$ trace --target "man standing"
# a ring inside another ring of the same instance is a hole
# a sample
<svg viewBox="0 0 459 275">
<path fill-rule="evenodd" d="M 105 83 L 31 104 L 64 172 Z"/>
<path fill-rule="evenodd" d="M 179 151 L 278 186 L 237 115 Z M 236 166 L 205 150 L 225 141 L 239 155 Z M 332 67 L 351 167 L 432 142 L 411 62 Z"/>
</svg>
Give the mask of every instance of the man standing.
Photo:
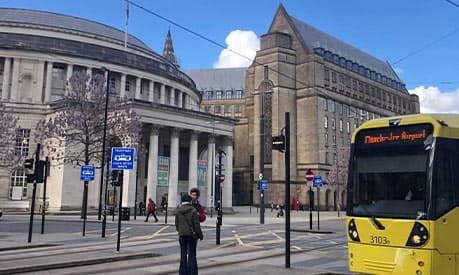
<svg viewBox="0 0 459 275">
<path fill-rule="evenodd" d="M 205 212 L 203 208 L 200 204 L 198 198 L 199 200 L 200 194 L 200 190 L 197 188 L 195 187 L 190 190 L 190 194 L 192 199 L 192 206 L 198 211 L 199 219 L 199 220 L 201 223 L 205 221 L 206 220 L 206 216 Z"/>
<path fill-rule="evenodd" d="M 158 219 L 155 213 L 156 209 L 156 205 L 154 201 L 150 198 L 149 199 L 149 200 L 147 208 L 148 213 L 147 214 L 145 222 L 148 222 L 148 219 L 150 215 L 151 213 L 155 219 L 155 223 L 158 222 Z"/>
<path fill-rule="evenodd" d="M 203 234 L 200 227 L 198 212 L 191 204 L 192 199 L 188 194 L 184 194 L 181 198 L 181 205 L 177 208 L 175 220 L 176 229 L 179 235 L 179 241 L 181 252 L 179 275 L 198 275 L 198 267 L 196 257 L 196 253 L 197 239 L 203 240 Z"/>
</svg>

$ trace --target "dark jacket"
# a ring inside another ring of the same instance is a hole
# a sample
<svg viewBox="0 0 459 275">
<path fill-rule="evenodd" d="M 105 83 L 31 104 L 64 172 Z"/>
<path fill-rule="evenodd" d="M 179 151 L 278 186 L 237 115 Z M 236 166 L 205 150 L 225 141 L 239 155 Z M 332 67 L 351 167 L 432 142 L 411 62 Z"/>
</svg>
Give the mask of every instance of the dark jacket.
<svg viewBox="0 0 459 275">
<path fill-rule="evenodd" d="M 203 234 L 200 227 L 199 220 L 199 216 L 197 210 L 189 203 L 187 204 L 183 204 L 178 207 L 176 211 L 175 221 L 176 229 L 180 237 L 181 236 L 192 236 L 192 229 L 197 234 L 200 239 L 203 239 Z"/>
</svg>

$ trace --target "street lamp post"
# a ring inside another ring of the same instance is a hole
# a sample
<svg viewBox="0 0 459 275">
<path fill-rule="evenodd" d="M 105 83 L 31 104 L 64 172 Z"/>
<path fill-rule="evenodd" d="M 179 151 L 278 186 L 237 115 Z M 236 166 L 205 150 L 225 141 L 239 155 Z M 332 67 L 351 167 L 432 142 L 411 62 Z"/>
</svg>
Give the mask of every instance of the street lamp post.
<svg viewBox="0 0 459 275">
<path fill-rule="evenodd" d="M 106 68 L 107 73 L 106 88 L 105 108 L 104 113 L 104 128 L 103 133 L 102 150 L 101 171 L 100 182 L 99 199 L 99 203 L 98 220 L 101 220 L 102 202 L 103 183 L 104 175 L 105 162 L 106 142 L 107 123 L 108 109 L 109 96 L 110 76 L 110 71 Z M 106 219 L 106 196 L 105 198 L 104 209 L 102 227 L 102 237 L 105 237 Z M 108 181 L 104 183 L 107 185 Z M 108 172 L 108 168 L 107 166 L 107 170 Z"/>
</svg>

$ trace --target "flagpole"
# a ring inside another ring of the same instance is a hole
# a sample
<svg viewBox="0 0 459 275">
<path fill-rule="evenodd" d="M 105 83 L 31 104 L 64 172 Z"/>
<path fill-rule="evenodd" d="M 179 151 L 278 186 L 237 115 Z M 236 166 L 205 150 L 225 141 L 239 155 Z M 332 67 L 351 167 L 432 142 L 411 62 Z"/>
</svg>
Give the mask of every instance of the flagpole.
<svg viewBox="0 0 459 275">
<path fill-rule="evenodd" d="M 129 4 L 128 0 L 126 0 L 126 6 L 125 23 L 125 30 L 124 45 L 125 51 L 127 50 L 127 46 L 128 32 L 128 26 L 129 10 Z"/>
</svg>

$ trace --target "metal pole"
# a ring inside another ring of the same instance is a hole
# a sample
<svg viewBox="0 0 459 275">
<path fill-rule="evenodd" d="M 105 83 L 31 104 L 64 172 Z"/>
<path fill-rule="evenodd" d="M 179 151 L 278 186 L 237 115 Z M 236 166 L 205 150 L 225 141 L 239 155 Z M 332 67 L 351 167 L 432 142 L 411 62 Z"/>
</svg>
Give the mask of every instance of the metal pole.
<svg viewBox="0 0 459 275">
<path fill-rule="evenodd" d="M 45 217 L 46 213 L 46 197 L 47 181 L 49 165 L 49 159 L 47 156 L 45 159 L 45 167 L 44 176 L 43 195 L 43 200 L 42 217 L 41 230 L 41 234 L 44 234 Z"/>
<path fill-rule="evenodd" d="M 32 203 L 31 201 L 31 210 L 29 226 L 28 242 L 30 243 L 32 239 L 33 225 L 34 214 L 35 208 L 36 187 L 37 184 L 36 179 L 34 179 L 33 182 Z M 35 154 L 34 175 L 35 178 L 35 176 L 37 167 L 36 166 L 39 160 L 39 157 L 41 144 L 37 144 L 37 146 Z"/>
<path fill-rule="evenodd" d="M 317 191 L 317 202 L 318 200 L 317 207 L 317 229 L 319 232 L 320 228 L 320 223 L 319 219 L 320 215 L 320 189 L 318 186 Z"/>
<path fill-rule="evenodd" d="M 117 251 L 121 250 L 120 249 L 120 243 L 121 225 L 121 221 L 122 209 L 122 205 L 123 187 L 124 183 L 123 181 L 120 185 L 120 197 L 119 201 L 118 218 L 118 226 L 117 243 Z"/>
<path fill-rule="evenodd" d="M 290 269 L 290 113 L 286 111 L 285 116 L 285 125 L 286 123 L 285 130 L 285 178 L 286 176 L 285 185 L 285 200 L 286 209 L 285 232 L 286 239 L 285 246 L 285 267 Z"/>
<path fill-rule="evenodd" d="M 83 212 L 83 229 L 82 236 L 85 236 L 86 225 L 87 215 L 87 206 L 88 188 L 88 181 L 84 181 L 84 192 L 83 197 L 84 195 Z"/>
<path fill-rule="evenodd" d="M 135 195 L 134 212 L 134 220 L 136 220 L 137 212 L 137 198 L 138 188 L 137 184 L 138 186 L 139 169 L 140 165 L 137 165 L 136 171 L 135 190 Z M 155 199 L 156 201 L 156 198 Z"/>
<path fill-rule="evenodd" d="M 101 172 L 100 180 L 99 201 L 98 216 L 98 220 L 101 220 L 102 204 L 103 181 L 104 173 L 105 162 L 106 140 L 107 123 L 109 95 L 109 88 L 110 70 L 107 70 L 106 91 L 105 105 L 104 114 L 104 128 L 103 132 L 102 151 Z"/>
<path fill-rule="evenodd" d="M 102 224 L 102 233 L 101 237 L 104 238 L 106 234 L 106 230 L 107 212 L 107 199 L 108 191 L 109 173 L 110 160 L 108 160 L 107 165 L 106 173 L 105 178 L 105 183 L 104 202 L 104 208 Z"/>
<path fill-rule="evenodd" d="M 265 207 L 264 206 L 264 190 L 261 189 L 261 180 L 263 180 L 264 176 L 264 153 L 265 155 L 264 148 L 265 138 L 264 127 L 265 129 L 264 122 L 265 119 L 264 114 L 264 91 L 260 91 L 261 112 L 260 117 L 260 161 L 259 166 L 260 164 L 259 177 L 260 199 L 260 224 L 264 224 Z"/>
<path fill-rule="evenodd" d="M 340 217 L 340 193 L 339 176 L 339 165 L 338 156 L 338 152 L 337 150 L 336 157 L 337 174 L 336 178 L 337 186 L 337 216 Z"/>
<path fill-rule="evenodd" d="M 313 204 L 312 206 L 313 200 L 313 196 L 311 185 L 309 188 L 309 193 L 308 191 L 309 197 L 309 227 L 311 231 L 312 229 L 312 216 Z"/>
<path fill-rule="evenodd" d="M 33 192 L 32 196 L 31 209 L 29 226 L 28 243 L 30 243 L 32 239 L 33 225 L 34 214 L 35 206 L 36 187 L 37 183 L 36 182 L 36 180 L 34 180 L 33 185 Z"/>
</svg>

